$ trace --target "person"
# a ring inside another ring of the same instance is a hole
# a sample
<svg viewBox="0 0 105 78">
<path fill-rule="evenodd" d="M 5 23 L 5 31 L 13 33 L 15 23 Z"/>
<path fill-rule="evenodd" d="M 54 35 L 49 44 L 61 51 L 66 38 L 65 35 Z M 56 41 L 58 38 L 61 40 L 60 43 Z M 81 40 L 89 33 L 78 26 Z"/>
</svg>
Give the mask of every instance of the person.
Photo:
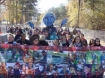
<svg viewBox="0 0 105 78">
<path fill-rule="evenodd" d="M 55 41 L 54 39 L 53 46 L 60 46 L 60 43 L 58 39 L 56 39 Z"/>
<path fill-rule="evenodd" d="M 14 36 L 12 34 L 8 34 L 7 36 L 7 40 L 9 41 L 5 42 L 5 44 L 16 44 L 18 43 L 14 41 Z"/>
<path fill-rule="evenodd" d="M 105 64 L 105 52 L 103 52 L 100 58 L 101 60 L 101 64 Z"/>
<path fill-rule="evenodd" d="M 31 36 L 29 40 L 32 41 L 33 41 L 34 38 L 38 38 L 39 39 L 40 38 L 39 34 L 39 30 L 37 28 L 35 31 L 34 29 L 34 34 Z"/>
<path fill-rule="evenodd" d="M 16 78 L 20 78 L 20 63 L 16 62 L 18 63 L 15 63 L 14 68 L 14 77 Z"/>
<path fill-rule="evenodd" d="M 13 57 L 14 62 L 17 62 L 20 58 L 21 55 L 20 55 L 19 51 L 16 51 L 16 54 L 14 54 L 14 59 Z"/>
<path fill-rule="evenodd" d="M 104 74 L 104 70 L 103 70 L 102 66 L 99 66 L 98 71 L 98 78 L 102 78 L 103 74 Z M 97 73 L 96 72 L 96 74 L 97 74 Z M 97 77 L 96 76 L 96 78 L 97 78 Z"/>
<path fill-rule="evenodd" d="M 25 78 L 33 78 L 34 76 L 34 74 L 33 63 L 27 63 L 26 66 L 26 73 L 25 71 L 26 75 Z"/>
<path fill-rule="evenodd" d="M 58 39 L 60 39 L 61 34 L 62 30 L 60 29 L 58 29 L 57 32 Z"/>
<path fill-rule="evenodd" d="M 50 40 L 53 40 L 58 39 L 57 33 L 55 32 L 54 31 L 50 37 Z"/>
<path fill-rule="evenodd" d="M 44 34 L 46 38 L 44 39 L 48 40 L 51 39 L 49 37 L 49 33 L 46 29 L 43 33 L 43 36 Z"/>
<path fill-rule="evenodd" d="M 76 28 L 74 28 L 73 33 L 73 35 L 76 35 L 78 32 Z"/>
<path fill-rule="evenodd" d="M 95 42 L 94 39 L 90 39 L 89 44 L 90 47 L 94 47 Z"/>
<path fill-rule="evenodd" d="M 6 68 L 6 64 L 4 62 L 0 62 L 0 78 L 6 78 L 7 74 Z"/>
<path fill-rule="evenodd" d="M 28 66 L 26 68 L 26 78 L 33 78 L 34 76 L 34 74 L 33 63 L 28 63 Z"/>
<path fill-rule="evenodd" d="M 45 41 L 45 35 L 41 35 L 40 37 L 39 44 L 42 46 L 49 46 L 48 42 Z"/>
<path fill-rule="evenodd" d="M 91 76 L 91 66 L 88 64 L 87 63 L 84 67 L 84 74 L 87 76 Z"/>
<path fill-rule="evenodd" d="M 76 70 L 78 71 L 76 71 L 78 75 L 83 75 L 83 68 L 84 64 L 82 64 L 79 62 L 76 66 Z"/>
<path fill-rule="evenodd" d="M 69 43 L 67 42 L 66 37 L 64 34 L 61 38 L 60 42 L 63 48 L 64 47 L 69 47 Z"/>
<path fill-rule="evenodd" d="M 74 66 L 70 66 L 69 70 L 70 68 L 70 75 L 77 75 L 76 70 Z"/>
<path fill-rule="evenodd" d="M 61 70 L 59 74 L 62 75 L 69 74 L 69 70 L 67 70 L 67 66 L 63 66 L 63 69 Z"/>
<path fill-rule="evenodd" d="M 68 56 L 67 63 L 68 61 L 69 65 L 72 65 L 77 64 L 78 60 L 77 62 L 77 56 L 75 54 L 69 53 Z"/>
<path fill-rule="evenodd" d="M 81 32 L 80 39 L 81 37 L 82 47 L 87 47 L 88 45 L 87 41 L 84 37 L 84 34 L 82 33 Z"/>
<path fill-rule="evenodd" d="M 45 70 L 43 65 L 41 63 L 36 70 L 35 68 L 35 75 L 40 75 L 44 74 Z"/>
<path fill-rule="evenodd" d="M 14 73 L 13 68 L 12 66 L 8 66 L 8 78 L 13 78 L 13 71 Z"/>
<path fill-rule="evenodd" d="M 84 54 L 80 53 L 78 54 L 80 54 L 77 58 L 78 64 L 85 64 L 86 63 L 85 56 Z"/>
<path fill-rule="evenodd" d="M 82 47 L 82 43 L 80 37 L 78 35 L 76 38 L 75 36 L 73 43 L 72 41 L 72 46 L 77 47 Z"/>
<path fill-rule="evenodd" d="M 41 46 L 41 44 L 39 42 L 39 38 L 35 37 L 37 38 L 34 38 L 32 42 L 33 46 Z"/>
<path fill-rule="evenodd" d="M 46 64 L 47 62 L 47 53 L 44 51 L 42 51 L 42 57 L 40 61 L 42 63 Z"/>
<path fill-rule="evenodd" d="M 75 35 L 80 36 L 82 35 L 80 34 L 82 34 L 80 30 L 79 29 L 77 34 Z"/>
<path fill-rule="evenodd" d="M 98 55 L 93 52 L 92 53 L 92 62 L 93 64 L 97 64 L 98 62 Z"/>
<path fill-rule="evenodd" d="M 74 37 L 70 34 L 66 34 L 66 38 L 67 42 L 71 45 L 73 38 Z"/>
<path fill-rule="evenodd" d="M 19 31 L 22 35 L 23 32 L 21 27 L 19 27 Z"/>
<path fill-rule="evenodd" d="M 14 27 L 10 27 L 10 33 L 12 33 L 13 35 L 14 31 Z"/>
<path fill-rule="evenodd" d="M 95 68 L 92 74 L 93 75 L 92 77 L 94 77 L 94 78 L 103 78 L 101 77 L 103 75 L 103 72 L 104 72 L 103 69 L 101 65 L 95 65 L 94 69 Z M 96 77 L 97 76 L 97 77 Z M 100 77 L 99 77 L 100 76 Z"/>
<path fill-rule="evenodd" d="M 28 30 L 28 33 L 29 37 L 28 35 L 29 39 L 32 35 L 32 29 L 30 27 Z"/>
<path fill-rule="evenodd" d="M 94 46 L 100 47 L 101 46 L 100 41 L 99 37 L 98 39 L 97 37 L 95 40 Z"/>
<path fill-rule="evenodd" d="M 21 32 L 20 34 L 19 30 L 17 30 L 17 34 L 15 36 L 14 41 L 19 41 L 17 40 L 21 39 Z"/>
<path fill-rule="evenodd" d="M 30 41 L 26 39 L 26 35 L 24 34 L 25 33 L 21 34 L 21 39 L 20 39 L 16 42 L 22 45 L 31 45 L 31 42 Z"/>
<path fill-rule="evenodd" d="M 24 62 L 28 63 L 32 63 L 33 61 L 33 57 L 31 53 L 29 52 L 23 56 L 23 58 Z"/>
<path fill-rule="evenodd" d="M 54 69 L 54 68 L 53 64 L 48 64 L 47 68 L 46 75 L 55 75 L 53 74 L 57 73 Z"/>
<path fill-rule="evenodd" d="M 25 78 L 26 72 L 26 66 L 27 65 L 23 64 L 21 70 L 21 78 Z"/>
</svg>

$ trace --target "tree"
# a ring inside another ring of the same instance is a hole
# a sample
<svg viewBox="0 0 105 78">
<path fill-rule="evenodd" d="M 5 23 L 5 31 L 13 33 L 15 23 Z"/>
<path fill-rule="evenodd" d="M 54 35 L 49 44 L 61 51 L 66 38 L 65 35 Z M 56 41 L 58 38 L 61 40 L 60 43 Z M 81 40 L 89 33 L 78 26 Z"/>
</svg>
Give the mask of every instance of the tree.
<svg viewBox="0 0 105 78">
<path fill-rule="evenodd" d="M 12 24 L 13 24 L 21 23 L 22 25 L 24 18 L 26 22 L 27 20 L 28 22 L 31 18 L 31 17 L 36 15 L 38 11 L 37 10 L 35 6 L 36 6 L 37 0 L 6 0 L 4 6 L 6 7 L 6 11 L 2 12 L 5 14 L 7 14 L 3 12 L 7 12 L 8 14 L 7 15 L 9 16 L 8 19 L 5 20 L 7 20 Z"/>
<path fill-rule="evenodd" d="M 47 11 L 49 12 L 51 12 L 55 15 L 56 19 L 55 25 L 56 23 L 56 25 L 60 25 L 60 24 L 62 20 L 62 19 L 67 18 L 67 13 L 66 15 L 67 11 L 65 6 L 61 4 L 60 6 L 56 8 L 54 7 L 51 8 Z"/>
<path fill-rule="evenodd" d="M 22 8 L 23 14 L 24 14 L 26 19 L 25 20 L 26 22 L 30 20 L 31 20 L 31 18 L 32 16 L 36 16 L 38 12 L 39 11 L 35 8 L 37 1 L 38 0 L 21 0 L 20 3 L 25 6 L 22 6 Z"/>
<path fill-rule="evenodd" d="M 105 28 L 105 21 L 104 23 L 105 17 L 105 7 L 104 9 L 105 0 L 80 0 L 81 1 L 80 4 L 79 20 L 79 27 L 93 29 L 97 29 L 95 30 L 100 29 L 101 29 Z M 74 0 L 70 0 L 68 5 L 67 6 L 67 11 L 68 9 L 67 13 L 69 21 L 70 26 L 76 26 L 77 25 L 78 13 L 78 6 L 79 0 Z"/>
</svg>

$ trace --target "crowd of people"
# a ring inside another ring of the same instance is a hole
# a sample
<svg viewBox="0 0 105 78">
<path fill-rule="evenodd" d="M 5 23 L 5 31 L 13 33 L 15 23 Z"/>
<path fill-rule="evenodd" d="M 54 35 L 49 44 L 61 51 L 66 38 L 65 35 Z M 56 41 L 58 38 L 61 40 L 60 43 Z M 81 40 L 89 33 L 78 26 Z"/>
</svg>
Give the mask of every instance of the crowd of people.
<svg viewBox="0 0 105 78">
<path fill-rule="evenodd" d="M 9 33 L 13 33 L 8 35 L 8 39 L 7 43 L 9 44 L 18 43 L 22 45 L 25 45 L 23 44 L 28 45 L 43 46 L 54 46 L 69 47 L 85 47 L 89 46 L 91 47 L 98 46 L 102 46 L 100 42 L 100 39 L 98 38 L 94 39 L 90 39 L 89 43 L 86 38 L 85 37 L 85 36 L 81 31 L 74 28 L 74 30 L 73 31 L 69 31 L 69 29 L 62 30 L 64 29 L 60 28 L 56 28 L 56 29 L 57 30 L 52 33 L 50 32 L 54 30 L 49 29 L 49 30 L 42 28 L 44 29 L 40 28 L 34 28 L 36 29 L 27 28 L 23 28 L 15 27 L 17 28 L 10 27 L 12 28 L 7 28 L 7 32 Z M 50 44 L 46 41 L 48 40 L 52 40 L 53 42 L 53 44 L 52 45 L 48 45 Z M 27 36 L 29 40 L 26 39 L 26 35 Z M 14 34 L 15 34 L 15 36 L 11 35 Z M 24 32 L 28 32 L 27 34 Z"/>
<path fill-rule="evenodd" d="M 75 75 L 80 76 L 84 75 L 84 77 L 80 77 L 83 78 L 86 76 L 90 77 L 93 78 L 97 77 L 92 75 L 103 75 L 105 68 L 105 61 L 104 63 L 105 56 L 105 52 L 99 52 L 101 53 L 98 57 L 98 53 L 91 52 L 85 53 L 78 52 L 76 53 L 70 52 L 66 53 L 67 55 L 68 56 L 63 58 L 65 59 L 59 58 L 56 56 L 52 55 L 55 52 L 50 52 L 46 51 L 38 52 L 34 51 L 32 52 L 26 51 L 24 52 L 19 49 L 18 50 L 14 48 L 12 50 L 11 48 L 9 49 L 4 50 L 0 48 L 0 59 L 3 58 L 1 59 L 5 58 L 5 61 L 2 61 L 2 63 L 0 63 L 0 78 L 8 77 L 9 78 L 32 78 L 36 77 L 39 78 L 38 74 L 43 76 L 47 75 L 52 76 L 49 78 L 52 78 L 56 76 L 64 75 Z M 92 39 L 88 42 L 83 33 L 75 28 L 73 29 L 75 30 L 71 31 L 68 28 L 64 29 L 63 29 L 59 27 L 54 29 L 54 31 L 52 34 L 53 29 L 39 28 L 38 27 L 33 29 L 32 29 L 28 27 L 23 28 L 19 27 L 7 27 L 7 33 L 9 33 L 7 36 L 7 40 L 4 44 L 13 44 L 32 46 L 30 45 L 37 46 L 45 46 L 68 47 L 93 47 L 97 46 L 98 47 L 102 46 L 99 38 L 93 39 Z M 59 59 L 57 60 L 54 61 L 60 62 L 60 59 L 63 60 L 63 65 L 59 64 L 51 63 L 47 61 L 54 57 Z M 63 54 L 66 52 L 59 52 Z M 50 42 L 47 41 L 51 41 L 52 44 L 50 44 Z M 53 53 L 52 54 L 48 54 L 51 53 Z M 61 54 L 60 56 L 62 57 Z M 98 59 L 100 58 L 101 60 Z M 63 76 L 61 77 L 64 78 Z M 27 38 L 28 36 L 28 40 Z M 101 76 L 99 77 L 101 78 Z M 74 78 L 76 78 L 75 76 Z M 37 54 L 34 54 L 35 53 Z M 39 53 L 41 54 L 38 54 Z"/>
</svg>

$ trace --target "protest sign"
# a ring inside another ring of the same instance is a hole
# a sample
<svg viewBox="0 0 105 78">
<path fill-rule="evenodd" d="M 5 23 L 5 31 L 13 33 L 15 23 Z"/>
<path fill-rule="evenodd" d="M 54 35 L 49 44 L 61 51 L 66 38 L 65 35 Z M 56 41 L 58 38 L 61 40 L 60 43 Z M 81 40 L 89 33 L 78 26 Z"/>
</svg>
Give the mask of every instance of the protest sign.
<svg viewBox="0 0 105 78">
<path fill-rule="evenodd" d="M 71 47 L 67 48 L 59 47 L 52 47 L 32 46 L 26 46 L 20 45 L 22 46 L 16 45 L 1 44 L 0 47 L 0 67 L 3 69 L 0 69 L 0 73 L 1 75 L 5 74 L 5 76 L 9 76 L 10 75 L 14 77 L 15 78 L 18 74 L 18 78 L 24 77 L 35 78 L 40 76 L 42 78 L 44 77 L 49 78 L 50 76 L 54 78 L 65 78 L 83 78 L 86 76 L 89 78 L 89 77 L 96 76 L 98 77 L 99 76 L 101 77 L 103 75 L 105 68 L 105 51 L 104 47 L 100 47 L 88 48 L 90 47 L 83 48 L 79 49 L 81 48 Z"/>
</svg>

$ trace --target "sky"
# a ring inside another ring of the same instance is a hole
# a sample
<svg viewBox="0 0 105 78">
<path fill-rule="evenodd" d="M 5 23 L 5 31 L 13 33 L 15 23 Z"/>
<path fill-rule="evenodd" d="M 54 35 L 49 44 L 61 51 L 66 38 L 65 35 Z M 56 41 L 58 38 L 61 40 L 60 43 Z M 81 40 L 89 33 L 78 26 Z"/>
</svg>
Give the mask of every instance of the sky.
<svg viewBox="0 0 105 78">
<path fill-rule="evenodd" d="M 39 6 L 37 6 L 40 11 L 40 12 L 44 12 L 53 7 L 59 7 L 60 4 L 62 4 L 66 5 L 67 4 L 67 0 L 39 0 L 38 5 Z"/>
</svg>

